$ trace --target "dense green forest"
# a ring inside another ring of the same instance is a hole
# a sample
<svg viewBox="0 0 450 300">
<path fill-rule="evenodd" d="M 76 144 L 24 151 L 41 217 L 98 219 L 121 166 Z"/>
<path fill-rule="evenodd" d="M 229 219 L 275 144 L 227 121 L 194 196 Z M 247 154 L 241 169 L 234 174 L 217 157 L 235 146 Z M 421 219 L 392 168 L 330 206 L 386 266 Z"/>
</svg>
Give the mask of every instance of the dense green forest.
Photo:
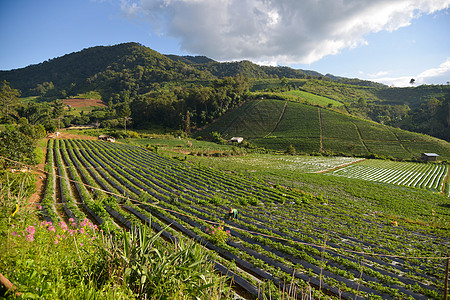
<svg viewBox="0 0 450 300">
<path fill-rule="evenodd" d="M 158 125 L 187 132 L 210 123 L 249 100 L 270 94 L 271 98 L 304 102 L 302 96 L 307 93 L 336 101 L 328 103 L 326 108 L 338 109 L 342 112 L 384 124 L 431 135 L 449 141 L 450 114 L 449 109 L 450 86 L 438 85 L 427 85 L 405 88 L 395 88 L 368 81 L 325 75 L 310 70 L 297 70 L 287 67 L 260 66 L 249 61 L 219 63 L 206 57 L 164 55 L 136 43 L 128 43 L 112 46 L 99 46 L 86 49 L 24 68 L 8 71 L 0 71 L 0 81 L 4 82 L 2 86 L 20 91 L 22 97 L 30 97 L 7 106 L 12 109 L 2 111 L 2 122 L 17 121 L 22 117 L 28 119 L 30 124 L 43 124 L 49 131 L 58 125 L 79 124 L 97 124 L 101 127 L 126 127 L 141 128 L 151 125 Z M 66 114 L 61 108 L 61 99 L 89 95 L 93 92 L 106 104 L 107 108 L 98 108 L 87 114 Z M 2 98 L 2 105 L 10 100 Z"/>
</svg>

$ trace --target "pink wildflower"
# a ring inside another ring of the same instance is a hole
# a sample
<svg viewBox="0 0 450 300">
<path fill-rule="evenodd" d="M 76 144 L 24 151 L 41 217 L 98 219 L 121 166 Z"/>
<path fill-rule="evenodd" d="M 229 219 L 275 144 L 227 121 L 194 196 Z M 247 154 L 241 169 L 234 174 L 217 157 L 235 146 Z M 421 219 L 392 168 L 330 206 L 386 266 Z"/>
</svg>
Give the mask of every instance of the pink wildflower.
<svg viewBox="0 0 450 300">
<path fill-rule="evenodd" d="M 33 226 L 28 226 L 26 229 L 26 230 L 28 233 L 33 235 L 35 232 L 35 227 Z"/>
<path fill-rule="evenodd" d="M 68 228 L 67 224 L 63 221 L 60 221 L 59 223 L 60 227 L 64 230 L 67 230 Z"/>
<path fill-rule="evenodd" d="M 59 240 L 57 238 L 54 242 L 54 244 L 58 244 L 59 242 Z"/>
<path fill-rule="evenodd" d="M 13 236 L 18 236 L 18 233 L 15 231 L 14 231 L 10 234 Z"/>
<path fill-rule="evenodd" d="M 33 234 L 29 234 L 26 236 L 26 240 L 31 242 L 34 241 L 34 235 Z"/>
<path fill-rule="evenodd" d="M 42 206 L 40 205 L 39 205 L 36 207 L 40 210 L 42 210 Z"/>
<path fill-rule="evenodd" d="M 69 222 L 72 223 L 74 222 L 74 219 L 73 218 L 69 218 Z"/>
<path fill-rule="evenodd" d="M 15 228 L 15 225 L 14 224 L 10 225 L 13 227 L 11 228 Z"/>
<path fill-rule="evenodd" d="M 74 222 L 72 223 L 71 224 L 72 227 L 76 227 L 78 225 Z"/>
<path fill-rule="evenodd" d="M 55 232 L 56 231 L 54 226 L 52 225 L 51 224 L 48 228 L 49 231 Z"/>
<path fill-rule="evenodd" d="M 84 227 L 80 228 L 79 232 L 81 233 L 79 234 L 84 234 L 85 233 L 85 229 L 83 228 Z"/>
</svg>

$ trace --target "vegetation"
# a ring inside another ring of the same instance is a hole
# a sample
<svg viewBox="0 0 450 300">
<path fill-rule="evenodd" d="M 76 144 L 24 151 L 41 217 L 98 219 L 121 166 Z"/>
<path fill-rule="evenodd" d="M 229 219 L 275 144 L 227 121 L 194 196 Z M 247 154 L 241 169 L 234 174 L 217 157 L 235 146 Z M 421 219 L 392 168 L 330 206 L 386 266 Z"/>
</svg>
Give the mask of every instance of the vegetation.
<svg viewBox="0 0 450 300">
<path fill-rule="evenodd" d="M 103 299 L 132 299 L 145 297 L 155 299 L 190 299 L 195 296 L 201 299 L 228 299 L 229 295 L 223 281 L 213 273 L 205 251 L 201 246 L 190 241 L 181 241 L 176 245 L 164 241 L 159 238 L 161 233 L 151 233 L 145 225 L 140 225 L 130 232 L 109 228 L 101 229 L 86 218 L 77 222 L 73 219 L 42 221 L 37 218 L 36 209 L 42 209 L 39 205 L 27 206 L 27 198 L 35 189 L 31 174 L 2 172 L 2 185 L 0 193 L 1 216 L 4 221 L 0 226 L 0 234 L 2 242 L 0 248 L 0 270 L 16 287 L 6 293 L 7 298 L 19 297 L 25 299 L 41 298 L 63 299 L 99 297 Z"/>
<path fill-rule="evenodd" d="M 394 88 L 367 81 L 337 77 L 329 74 L 323 76 L 317 72 L 280 67 L 259 66 L 248 61 L 225 63 L 219 63 L 205 57 L 182 57 L 170 55 L 166 56 L 135 43 L 127 43 L 108 47 L 94 47 L 22 69 L 0 72 L 0 80 L 6 80 L 25 96 L 38 96 L 38 101 L 52 101 L 72 97 L 85 97 L 101 99 L 108 104 L 108 109 L 98 109 L 87 115 L 60 119 L 63 125 L 99 123 L 100 127 L 143 127 L 156 124 L 176 129 L 181 129 L 189 133 L 191 129 L 210 123 L 243 103 L 246 99 L 263 95 L 280 99 L 330 107 L 381 123 L 427 134 L 448 140 L 448 103 L 450 86 L 423 86 L 407 88 Z M 120 114 L 125 106 L 131 107 L 131 122 Z M 46 130 L 54 129 L 54 121 L 46 120 Z M 29 117 L 23 112 L 14 118 Z M 249 89 L 254 93 L 248 94 Z"/>
<path fill-rule="evenodd" d="M 293 102 L 269 99 L 251 101 L 212 124 L 203 130 L 194 134 L 194 136 L 211 136 L 213 132 L 218 132 L 223 137 L 228 139 L 234 136 L 241 136 L 257 146 L 284 152 L 290 144 L 295 148 L 297 152 L 304 153 L 340 154 L 347 156 L 373 157 L 409 160 L 417 160 L 425 152 L 438 152 L 441 160 L 448 160 L 450 156 L 449 143 L 423 135 L 405 132 L 401 130 L 344 114 L 328 109 Z"/>
</svg>

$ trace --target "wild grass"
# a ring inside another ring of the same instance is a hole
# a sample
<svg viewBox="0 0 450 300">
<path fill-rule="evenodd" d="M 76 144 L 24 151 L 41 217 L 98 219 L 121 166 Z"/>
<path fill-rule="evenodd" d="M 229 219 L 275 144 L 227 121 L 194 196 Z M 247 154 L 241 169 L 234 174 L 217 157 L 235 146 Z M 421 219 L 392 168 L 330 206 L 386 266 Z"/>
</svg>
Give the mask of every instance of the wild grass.
<svg viewBox="0 0 450 300">
<path fill-rule="evenodd" d="M 41 209 L 35 205 L 27 205 L 27 199 L 34 186 L 29 174 L 15 174 L 11 176 L 2 173 L 0 196 L 0 213 L 3 220 L 0 224 L 0 271 L 16 288 L 5 293 L 5 298 L 40 299 L 220 299 L 231 299 L 231 294 L 224 277 L 217 276 L 214 272 L 206 250 L 192 241 L 181 240 L 175 245 L 161 240 L 158 233 L 153 233 L 144 225 L 138 226 L 131 232 L 122 231 L 114 232 L 101 230 L 87 218 L 77 224 L 70 218 L 68 223 L 61 221 L 57 224 L 39 220 L 37 212 Z"/>
</svg>

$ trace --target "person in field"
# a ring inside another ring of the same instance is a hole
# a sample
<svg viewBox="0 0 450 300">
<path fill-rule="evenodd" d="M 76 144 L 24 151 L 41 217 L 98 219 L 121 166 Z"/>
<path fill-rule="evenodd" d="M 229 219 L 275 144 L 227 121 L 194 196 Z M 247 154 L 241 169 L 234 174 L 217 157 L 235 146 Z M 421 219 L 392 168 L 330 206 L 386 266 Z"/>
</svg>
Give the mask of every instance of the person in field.
<svg viewBox="0 0 450 300">
<path fill-rule="evenodd" d="M 234 209 L 230 207 L 228 214 L 229 219 L 236 219 L 237 221 L 238 217 L 238 213 L 237 209 Z"/>
</svg>

